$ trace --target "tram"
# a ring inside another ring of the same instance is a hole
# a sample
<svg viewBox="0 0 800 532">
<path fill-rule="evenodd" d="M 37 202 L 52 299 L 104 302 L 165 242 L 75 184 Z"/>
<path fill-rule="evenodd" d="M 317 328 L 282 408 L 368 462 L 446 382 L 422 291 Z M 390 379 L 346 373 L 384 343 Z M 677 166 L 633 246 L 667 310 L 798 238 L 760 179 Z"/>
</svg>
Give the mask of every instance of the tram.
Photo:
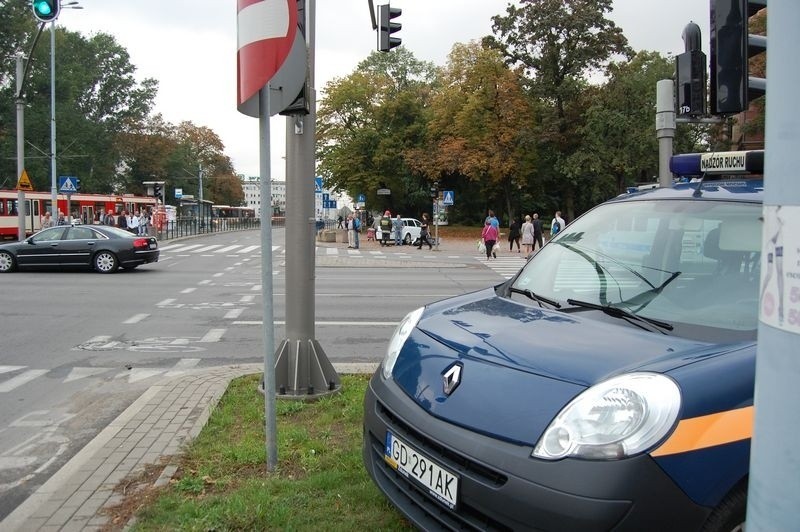
<svg viewBox="0 0 800 532">
<path fill-rule="evenodd" d="M 123 211 L 134 212 L 144 209 L 156 210 L 157 202 L 154 197 L 138 196 L 131 194 L 102 194 L 76 193 L 68 196 L 64 194 L 57 194 L 57 208 L 66 218 L 88 224 L 95 223 L 100 215 L 101 211 L 111 211 L 117 215 Z M 30 191 L 25 193 L 24 203 L 25 225 L 25 236 L 35 233 L 41 228 L 41 220 L 45 213 L 52 210 L 52 197 L 50 192 L 40 192 Z M 18 190 L 0 190 L 0 238 L 14 240 L 18 239 L 19 226 L 18 217 Z"/>
</svg>

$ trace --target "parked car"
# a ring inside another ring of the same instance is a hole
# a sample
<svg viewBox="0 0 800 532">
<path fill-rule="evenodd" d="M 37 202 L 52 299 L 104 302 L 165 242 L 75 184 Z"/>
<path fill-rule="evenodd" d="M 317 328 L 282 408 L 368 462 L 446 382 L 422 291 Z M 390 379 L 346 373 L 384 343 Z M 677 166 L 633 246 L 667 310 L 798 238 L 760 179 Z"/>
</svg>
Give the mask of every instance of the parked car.
<svg viewBox="0 0 800 532">
<path fill-rule="evenodd" d="M 101 273 L 113 273 L 119 268 L 132 269 L 142 264 L 157 262 L 159 258 L 158 242 L 155 237 L 136 236 L 124 230 L 112 226 L 98 225 L 62 225 L 45 229 L 19 242 L 0 244 L 0 273 L 7 273 L 18 269 L 33 268 L 92 268 Z"/>
<path fill-rule="evenodd" d="M 528 261 L 515 277 L 493 287 L 430 304 L 407 314 L 391 337 L 386 354 L 365 395 L 363 460 L 371 478 L 383 493 L 414 525 L 425 530 L 621 530 L 741 531 L 744 527 L 752 424 L 761 245 L 762 179 L 737 179 L 686 184 L 628 194 L 598 206 L 573 221 Z"/>
<path fill-rule="evenodd" d="M 421 223 L 418 219 L 412 218 L 401 218 L 403 222 L 402 238 L 403 244 L 410 245 L 420 238 L 421 230 Z M 376 237 L 377 241 L 382 241 L 382 232 L 380 228 L 376 228 Z M 388 240 L 393 241 L 393 235 L 390 235 Z"/>
</svg>

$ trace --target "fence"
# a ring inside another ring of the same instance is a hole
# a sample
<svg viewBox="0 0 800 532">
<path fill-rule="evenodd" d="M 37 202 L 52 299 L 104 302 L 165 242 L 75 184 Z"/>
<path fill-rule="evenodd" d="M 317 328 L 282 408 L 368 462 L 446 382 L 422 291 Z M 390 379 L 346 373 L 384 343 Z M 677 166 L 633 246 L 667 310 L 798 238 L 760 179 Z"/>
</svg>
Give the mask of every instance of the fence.
<svg viewBox="0 0 800 532">
<path fill-rule="evenodd" d="M 179 217 L 174 220 L 166 222 L 161 229 L 154 235 L 160 240 L 167 240 L 189 236 L 214 233 L 256 229 L 261 228 L 260 219 L 251 217 L 239 218 L 212 218 L 210 221 L 193 217 Z M 283 227 L 286 219 L 282 217 L 272 217 L 272 227 Z"/>
</svg>

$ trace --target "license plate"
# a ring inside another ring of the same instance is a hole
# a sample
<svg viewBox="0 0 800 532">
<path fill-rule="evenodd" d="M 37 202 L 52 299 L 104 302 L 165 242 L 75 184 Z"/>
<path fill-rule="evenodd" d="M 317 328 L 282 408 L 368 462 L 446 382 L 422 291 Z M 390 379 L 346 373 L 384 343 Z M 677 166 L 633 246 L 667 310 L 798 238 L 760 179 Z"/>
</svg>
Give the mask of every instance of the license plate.
<svg viewBox="0 0 800 532">
<path fill-rule="evenodd" d="M 459 477 L 434 461 L 391 433 L 387 431 L 384 452 L 384 459 L 390 466 L 426 489 L 431 496 L 452 510 L 456 507 Z"/>
<path fill-rule="evenodd" d="M 150 243 L 149 245 L 149 249 L 155 249 L 157 246 L 158 245 L 154 243 Z"/>
</svg>

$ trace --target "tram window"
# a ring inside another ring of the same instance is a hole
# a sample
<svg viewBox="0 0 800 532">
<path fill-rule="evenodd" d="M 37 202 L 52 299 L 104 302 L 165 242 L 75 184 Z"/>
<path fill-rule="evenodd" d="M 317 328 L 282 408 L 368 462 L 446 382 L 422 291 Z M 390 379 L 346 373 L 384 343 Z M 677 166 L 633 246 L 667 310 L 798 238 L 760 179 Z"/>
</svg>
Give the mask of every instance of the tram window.
<svg viewBox="0 0 800 532">
<path fill-rule="evenodd" d="M 6 204 L 5 200 L 0 199 L 0 216 L 5 215 L 6 213 Z"/>
</svg>

